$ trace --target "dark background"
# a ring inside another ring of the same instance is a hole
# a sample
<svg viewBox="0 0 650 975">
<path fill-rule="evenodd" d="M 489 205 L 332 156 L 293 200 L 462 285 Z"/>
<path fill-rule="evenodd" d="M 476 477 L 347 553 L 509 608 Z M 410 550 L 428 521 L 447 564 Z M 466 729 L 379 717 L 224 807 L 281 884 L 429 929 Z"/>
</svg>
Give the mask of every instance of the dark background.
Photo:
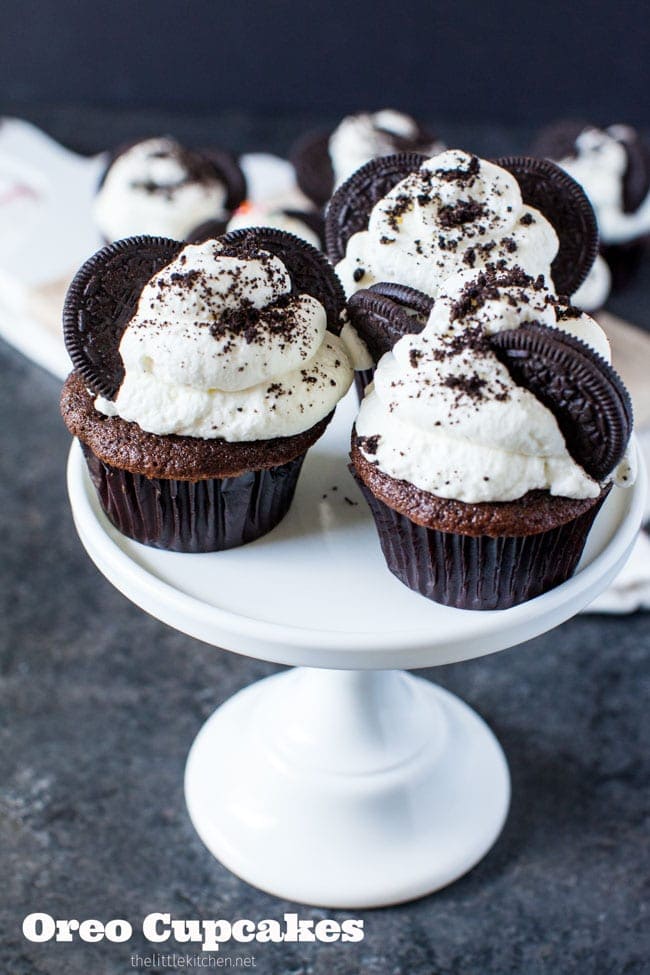
<svg viewBox="0 0 650 975">
<path fill-rule="evenodd" d="M 489 121 L 509 125 L 536 124 L 568 113 L 606 123 L 620 121 L 650 126 L 650 19 L 647 2 L 545 0 L 541 3 L 464 0 L 455 3 L 418 0 L 369 0 L 317 2 L 290 0 L 211 0 L 117 0 L 86 3 L 73 0 L 4 0 L 0 30 L 0 112 L 35 112 L 48 105 L 219 113 L 230 109 L 264 116 L 303 113 L 305 117 L 329 119 L 358 108 L 399 107 L 431 120 L 458 122 Z"/>
</svg>

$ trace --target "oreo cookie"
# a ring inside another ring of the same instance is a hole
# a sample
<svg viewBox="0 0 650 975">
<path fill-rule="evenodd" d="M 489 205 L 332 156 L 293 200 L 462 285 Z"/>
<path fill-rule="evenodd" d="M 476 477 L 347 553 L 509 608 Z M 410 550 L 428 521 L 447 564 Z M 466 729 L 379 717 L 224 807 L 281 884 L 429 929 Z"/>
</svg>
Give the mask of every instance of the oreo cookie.
<svg viewBox="0 0 650 975">
<path fill-rule="evenodd" d="M 366 344 L 373 359 L 376 363 L 386 351 L 390 351 L 399 339 L 408 334 L 418 334 L 423 329 L 433 304 L 433 299 L 414 289 L 399 285 L 380 283 L 368 289 L 362 289 L 353 294 L 348 301 L 348 312 L 350 320 L 356 331 Z"/>
<path fill-rule="evenodd" d="M 307 198 L 320 207 L 324 207 L 331 197 L 334 187 L 334 174 L 329 153 L 329 141 L 331 134 L 331 130 L 306 134 L 291 151 L 290 160 L 295 169 L 298 186 Z"/>
<path fill-rule="evenodd" d="M 588 345 L 563 331 L 537 323 L 530 323 L 513 330 L 498 332 L 489 339 L 491 347 L 517 384 L 531 391 L 555 416 L 571 456 L 596 481 L 604 480 L 622 459 L 632 431 L 633 417 L 631 401 L 623 382 L 613 368 Z"/>
<path fill-rule="evenodd" d="M 510 156 L 494 160 L 495 164 L 509 171 L 517 180 L 525 203 L 540 211 L 555 229 L 559 240 L 559 250 L 552 264 L 552 276 L 557 293 L 564 295 L 573 295 L 586 278 L 598 253 L 598 230 L 594 211 L 582 187 L 560 167 L 549 160 L 522 156 Z"/>
<path fill-rule="evenodd" d="M 411 173 L 417 171 L 428 157 L 420 153 L 402 153 L 372 160 L 359 169 L 339 187 L 329 202 L 325 220 L 325 241 L 327 254 L 334 265 L 345 256 L 347 243 L 352 235 L 367 228 L 371 212 L 377 202 L 388 194 L 397 184 Z"/>
<path fill-rule="evenodd" d="M 75 369 L 94 393 L 110 399 L 114 397 L 124 378 L 124 368 L 119 352 L 119 343 L 126 327 L 135 312 L 142 290 L 150 279 L 177 256 L 184 244 L 167 238 L 138 236 L 107 245 L 87 261 L 76 274 L 67 292 L 63 312 L 63 331 L 65 344 Z"/>
<path fill-rule="evenodd" d="M 213 171 L 223 182 L 226 187 L 227 194 L 225 208 L 232 212 L 246 199 L 247 187 L 245 176 L 235 156 L 223 150 L 209 148 L 196 151 L 196 155 L 203 158 L 211 167 Z"/>
<path fill-rule="evenodd" d="M 434 299 L 428 295 L 412 287 L 398 283 L 390 282 L 379 282 L 370 286 L 368 290 L 374 294 L 378 294 L 390 299 L 413 313 L 426 319 L 428 318 L 434 305 Z"/>
<path fill-rule="evenodd" d="M 324 254 L 305 241 L 287 232 L 277 229 L 256 227 L 231 231 L 219 239 L 225 253 L 244 256 L 259 249 L 265 250 L 277 256 L 285 265 L 290 274 L 294 292 L 313 295 L 324 306 L 327 316 L 327 326 L 329 331 L 339 335 L 342 325 L 341 315 L 345 307 L 345 294 L 337 276 Z"/>
<path fill-rule="evenodd" d="M 547 126 L 539 132 L 530 149 L 530 154 L 537 157 L 550 159 L 554 161 L 570 158 L 575 158 L 577 154 L 576 141 L 583 131 L 591 126 L 585 120 L 569 119 L 561 119 Z"/>
</svg>

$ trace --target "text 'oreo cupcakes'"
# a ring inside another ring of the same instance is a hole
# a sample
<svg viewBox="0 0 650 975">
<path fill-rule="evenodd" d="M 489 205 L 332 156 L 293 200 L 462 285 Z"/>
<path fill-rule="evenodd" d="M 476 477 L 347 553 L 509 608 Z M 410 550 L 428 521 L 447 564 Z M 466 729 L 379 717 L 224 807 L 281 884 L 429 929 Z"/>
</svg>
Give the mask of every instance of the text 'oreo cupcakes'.
<svg viewBox="0 0 650 975">
<path fill-rule="evenodd" d="M 245 177 L 235 158 L 226 152 L 214 149 L 190 150 L 168 136 L 148 139 L 128 145 L 114 153 L 103 175 L 95 197 L 94 214 L 99 231 L 107 242 L 142 234 L 168 237 L 178 240 L 184 239 L 190 230 L 208 219 L 226 220 L 247 195 Z"/>
<path fill-rule="evenodd" d="M 621 287 L 631 278 L 650 239 L 650 146 L 633 127 L 625 125 L 613 125 L 603 129 L 583 122 L 564 120 L 550 125 L 540 132 L 532 150 L 535 155 L 553 159 L 583 187 L 595 210 L 599 228 L 602 254 L 611 268 L 614 286 Z M 604 273 L 601 268 L 599 280 L 594 274 L 586 283 L 578 297 L 584 307 L 596 308 L 598 300 L 604 303 L 602 296 Z"/>
<path fill-rule="evenodd" d="M 593 211 L 582 189 L 566 174 L 551 162 L 512 156 L 493 163 L 459 150 L 449 150 L 429 159 L 415 154 L 402 154 L 371 162 L 356 172 L 333 196 L 326 217 L 326 247 L 348 296 L 356 296 L 348 305 L 353 328 L 368 347 L 376 345 L 378 311 L 387 314 L 395 303 L 408 314 L 420 312 L 412 302 L 420 292 L 419 305 L 437 297 L 449 276 L 465 269 L 519 267 L 532 276 L 542 275 L 560 294 L 572 294 L 584 280 L 597 252 L 597 231 Z M 386 302 L 379 308 L 375 292 L 388 286 L 403 290 L 385 295 Z M 380 342 L 385 343 L 386 331 L 379 325 Z M 411 297 L 404 304 L 404 287 Z"/>
<path fill-rule="evenodd" d="M 135 540 L 161 548 L 195 552 L 223 550 L 254 540 L 272 529 L 289 509 L 305 452 L 325 431 L 336 405 L 352 382 L 352 369 L 338 334 L 344 299 L 338 281 L 323 255 L 294 236 L 275 230 L 238 231 L 194 246 L 160 238 L 135 237 L 106 247 L 83 266 L 70 287 L 64 311 L 64 337 L 75 368 L 64 387 L 61 404 L 66 426 L 81 442 L 103 508 L 117 529 Z"/>
<path fill-rule="evenodd" d="M 324 206 L 338 187 L 361 166 L 373 159 L 401 152 L 421 152 L 428 156 L 440 151 L 445 147 L 429 128 L 406 114 L 394 110 L 386 109 L 375 113 L 361 113 L 345 117 L 334 130 L 307 134 L 292 150 L 291 159 L 295 169 L 298 184 L 303 193 L 318 206 Z"/>
<path fill-rule="evenodd" d="M 630 400 L 624 386 L 605 358 L 610 350 L 603 332 L 592 319 L 558 300 L 538 279 L 512 269 L 496 273 L 464 272 L 448 281 L 421 333 L 402 337 L 377 365 L 373 387 L 364 397 L 352 437 L 352 466 L 371 509 L 389 569 L 409 587 L 437 602 L 464 609 L 502 609 L 526 601 L 565 581 L 575 571 L 591 525 L 612 484 L 631 484 L 634 476 L 625 453 L 633 424 Z"/>
</svg>

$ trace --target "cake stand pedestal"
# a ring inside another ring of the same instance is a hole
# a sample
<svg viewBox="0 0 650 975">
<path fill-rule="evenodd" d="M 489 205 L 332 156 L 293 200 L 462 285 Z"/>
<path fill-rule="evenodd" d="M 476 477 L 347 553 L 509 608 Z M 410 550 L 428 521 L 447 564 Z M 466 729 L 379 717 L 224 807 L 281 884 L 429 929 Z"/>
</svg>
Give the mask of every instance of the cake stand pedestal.
<svg viewBox="0 0 650 975">
<path fill-rule="evenodd" d="M 500 745 L 482 719 L 458 698 L 434 684 L 402 671 L 468 659 L 513 646 L 552 628 L 584 608 L 615 576 L 628 556 L 642 518 L 644 477 L 631 491 L 613 490 L 598 516 L 579 569 L 571 580 L 539 598 L 508 610 L 479 613 L 441 607 L 404 588 L 386 569 L 371 518 L 346 468 L 346 445 L 356 403 L 352 396 L 340 406 L 329 432 L 309 453 L 291 512 L 278 528 L 253 544 L 224 553 L 189 555 L 152 550 L 120 536 L 101 512 L 78 445 L 73 444 L 68 465 L 68 483 L 75 523 L 84 547 L 102 573 L 129 599 L 170 626 L 210 644 L 296 668 L 250 685 L 222 705 L 201 729 L 191 749 L 186 767 L 185 793 L 191 819 L 208 850 L 245 881 L 282 898 L 325 907 L 356 909 L 389 905 L 427 894 L 452 882 L 481 860 L 501 831 L 509 804 L 509 773 Z"/>
</svg>

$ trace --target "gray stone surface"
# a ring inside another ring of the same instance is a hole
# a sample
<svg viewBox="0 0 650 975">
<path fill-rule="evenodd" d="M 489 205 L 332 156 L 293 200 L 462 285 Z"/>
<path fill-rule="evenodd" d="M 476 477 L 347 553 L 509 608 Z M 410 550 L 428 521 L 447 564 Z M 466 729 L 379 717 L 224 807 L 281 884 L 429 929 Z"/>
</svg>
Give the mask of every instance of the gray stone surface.
<svg viewBox="0 0 650 975">
<path fill-rule="evenodd" d="M 9 975 L 109 975 L 131 971 L 131 952 L 153 953 L 137 931 L 148 911 L 168 911 L 180 918 L 280 917 L 293 908 L 305 917 L 347 916 L 283 903 L 240 882 L 208 855 L 193 831 L 184 808 L 182 781 L 185 756 L 202 722 L 232 693 L 276 668 L 196 643 L 146 616 L 115 591 L 88 561 L 75 534 L 65 494 L 64 467 L 69 439 L 57 412 L 58 383 L 0 342 L 0 558 L 0 865 L 0 971 Z M 366 936 L 360 945 L 267 945 L 221 953 L 230 957 L 255 955 L 255 971 L 270 975 L 453 975 L 587 975 L 641 975 L 649 970 L 648 875 L 648 685 L 650 681 L 648 616 L 610 618 L 585 615 L 512 651 L 426 673 L 472 704 L 494 728 L 507 753 L 513 780 L 513 803 L 507 825 L 495 848 L 468 876 L 434 896 L 397 908 L 364 913 Z M 127 917 L 135 926 L 129 945 L 33 945 L 21 938 L 21 919 L 35 910 L 63 918 Z M 620 310 L 642 320 L 646 291 L 640 284 Z"/>
</svg>

